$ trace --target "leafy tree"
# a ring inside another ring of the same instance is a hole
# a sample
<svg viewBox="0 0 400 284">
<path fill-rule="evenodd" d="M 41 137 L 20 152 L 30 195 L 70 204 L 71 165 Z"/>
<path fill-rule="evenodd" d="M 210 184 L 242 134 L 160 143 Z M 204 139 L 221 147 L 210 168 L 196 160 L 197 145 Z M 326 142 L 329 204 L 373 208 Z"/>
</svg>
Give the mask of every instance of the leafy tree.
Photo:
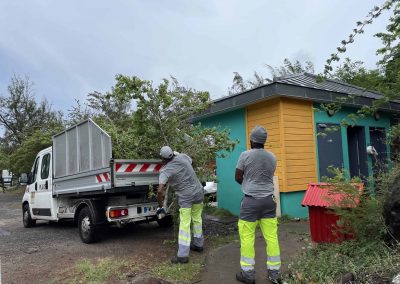
<svg viewBox="0 0 400 284">
<path fill-rule="evenodd" d="M 344 63 L 335 69 L 335 71 L 332 76 L 332 78 L 340 81 L 364 88 L 369 90 L 373 90 L 380 91 L 383 86 L 384 78 L 384 74 L 380 70 L 376 69 L 370 70 L 364 67 L 362 61 L 353 61 L 347 57 Z"/>
<path fill-rule="evenodd" d="M 285 58 L 283 62 L 283 66 L 279 67 L 273 67 L 270 65 L 266 65 L 269 71 L 270 75 L 269 77 L 265 77 L 257 72 L 255 70 L 253 77 L 245 81 L 242 76 L 238 72 L 234 72 L 233 82 L 231 87 L 227 88 L 230 95 L 243 92 L 250 89 L 272 82 L 275 78 L 289 75 L 303 73 L 305 72 L 314 74 L 314 66 L 312 62 L 308 61 L 304 63 L 297 60 L 293 61 L 293 62 L 286 58 Z"/>
<path fill-rule="evenodd" d="M 202 180 L 208 179 L 213 170 L 206 166 L 211 160 L 215 159 L 217 155 L 221 156 L 232 150 L 237 142 L 229 140 L 229 133 L 225 130 L 221 130 L 214 128 L 205 128 L 198 124 L 191 123 L 191 119 L 194 115 L 207 109 L 211 103 L 208 92 L 201 92 L 181 86 L 173 76 L 170 80 L 164 79 L 158 86 L 154 86 L 153 82 L 141 79 L 135 76 L 116 75 L 116 85 L 109 92 L 103 93 L 96 92 L 89 95 L 88 100 L 88 106 L 93 113 L 92 117 L 101 127 L 111 135 L 113 143 L 113 157 L 118 158 L 158 158 L 160 148 L 164 145 L 170 145 L 174 150 L 189 154 L 195 162 L 195 170 Z"/>
<path fill-rule="evenodd" d="M 306 61 L 303 63 L 298 60 L 293 61 L 293 62 L 286 58 L 285 57 L 283 64 L 283 66 L 277 67 L 273 67 L 269 65 L 266 65 L 269 69 L 272 76 L 274 78 L 291 75 L 294 74 L 304 73 L 305 72 L 313 74 L 315 72 L 313 63 L 310 61 Z"/>
<path fill-rule="evenodd" d="M 62 124 L 61 113 L 53 111 L 45 99 L 39 103 L 34 99 L 33 84 L 28 77 L 23 78 L 16 75 L 12 77 L 8 90 L 7 96 L 0 96 L 0 126 L 4 127 L 5 131 L 4 136 L 0 138 L 0 142 L 4 150 L 10 153 L 23 143 L 23 141 L 33 134 L 35 131 L 39 130 L 46 131 L 53 128 L 54 126 Z"/>
<path fill-rule="evenodd" d="M 62 131 L 63 127 L 60 125 L 55 125 L 55 127 L 44 131 L 39 129 L 34 132 L 25 139 L 19 147 L 14 150 L 10 156 L 10 160 L 13 163 L 9 163 L 7 168 L 12 170 L 13 173 L 18 175 L 22 173 L 30 172 L 36 156 L 38 152 L 48 147 L 52 146 L 52 136 Z"/>
<path fill-rule="evenodd" d="M 85 104 L 83 106 L 79 100 L 75 100 L 75 105 L 72 106 L 68 111 L 68 118 L 66 122 L 67 125 L 70 126 L 74 125 L 93 116 L 93 113 L 87 103 L 83 103 Z"/>
</svg>

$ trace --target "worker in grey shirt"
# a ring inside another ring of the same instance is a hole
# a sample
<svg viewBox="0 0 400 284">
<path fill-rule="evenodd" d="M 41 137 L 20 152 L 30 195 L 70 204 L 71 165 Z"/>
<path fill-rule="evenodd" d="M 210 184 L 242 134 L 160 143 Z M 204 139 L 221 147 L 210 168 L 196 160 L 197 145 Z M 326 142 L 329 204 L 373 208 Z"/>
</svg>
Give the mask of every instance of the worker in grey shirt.
<svg viewBox="0 0 400 284">
<path fill-rule="evenodd" d="M 274 189 L 273 178 L 277 162 L 275 155 L 263 149 L 267 138 L 267 134 L 266 129 L 260 126 L 256 126 L 252 131 L 250 135 L 250 140 L 251 150 L 246 151 L 241 154 L 238 161 L 235 174 L 235 180 L 242 185 L 244 196 L 241 204 L 240 215 L 238 225 L 241 244 L 241 256 L 240 261 L 241 267 L 241 271 L 236 274 L 236 280 L 246 283 L 255 283 L 255 270 L 254 272 L 255 256 L 254 246 L 255 238 L 255 232 L 258 224 L 259 224 L 266 243 L 268 278 L 273 283 L 280 283 L 280 251 L 277 232 L 276 203 L 273 193 Z"/>
<path fill-rule="evenodd" d="M 203 251 L 203 245 L 204 241 L 202 231 L 202 214 L 204 194 L 204 190 L 192 166 L 192 159 L 186 154 L 175 154 L 169 146 L 163 146 L 160 151 L 160 155 L 163 161 L 164 165 L 160 171 L 159 180 L 159 187 L 157 193 L 157 198 L 159 205 L 158 213 L 166 210 L 162 207 L 165 193 L 165 185 L 168 183 L 171 188 L 175 190 L 179 206 L 180 220 L 178 242 L 179 247 L 177 255 L 171 259 L 171 263 L 187 263 L 190 250 L 201 252 Z M 191 222 L 193 225 L 193 243 L 191 243 Z"/>
</svg>

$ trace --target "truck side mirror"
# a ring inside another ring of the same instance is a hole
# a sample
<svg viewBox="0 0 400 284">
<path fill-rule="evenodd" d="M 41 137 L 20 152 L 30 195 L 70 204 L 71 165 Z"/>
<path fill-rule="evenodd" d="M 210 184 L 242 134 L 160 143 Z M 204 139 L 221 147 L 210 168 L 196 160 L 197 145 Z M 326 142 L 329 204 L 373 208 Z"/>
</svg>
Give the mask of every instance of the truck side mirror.
<svg viewBox="0 0 400 284">
<path fill-rule="evenodd" d="M 27 175 L 30 175 L 26 173 L 22 173 L 20 177 L 20 183 L 27 184 L 29 181 L 29 176 Z"/>
<path fill-rule="evenodd" d="M 33 175 L 32 172 L 29 172 L 27 175 L 28 180 L 27 183 L 28 184 L 32 184 L 33 177 L 32 179 Z"/>
</svg>

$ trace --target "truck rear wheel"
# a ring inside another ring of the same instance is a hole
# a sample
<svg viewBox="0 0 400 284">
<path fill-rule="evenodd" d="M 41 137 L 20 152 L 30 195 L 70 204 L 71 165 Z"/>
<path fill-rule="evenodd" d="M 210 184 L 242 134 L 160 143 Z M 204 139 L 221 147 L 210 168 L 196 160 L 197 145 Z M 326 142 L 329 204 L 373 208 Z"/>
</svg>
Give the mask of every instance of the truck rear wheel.
<svg viewBox="0 0 400 284">
<path fill-rule="evenodd" d="M 23 207 L 23 224 L 25 228 L 29 228 L 34 226 L 36 224 L 36 220 L 34 220 L 31 218 L 30 209 L 28 204 L 25 204 Z"/>
<path fill-rule="evenodd" d="M 94 219 L 93 215 L 89 207 L 85 207 L 79 212 L 78 221 L 78 225 L 80 237 L 83 243 L 88 243 L 86 244 L 92 243 L 98 240 L 99 238 L 99 229 L 95 227 Z"/>
</svg>

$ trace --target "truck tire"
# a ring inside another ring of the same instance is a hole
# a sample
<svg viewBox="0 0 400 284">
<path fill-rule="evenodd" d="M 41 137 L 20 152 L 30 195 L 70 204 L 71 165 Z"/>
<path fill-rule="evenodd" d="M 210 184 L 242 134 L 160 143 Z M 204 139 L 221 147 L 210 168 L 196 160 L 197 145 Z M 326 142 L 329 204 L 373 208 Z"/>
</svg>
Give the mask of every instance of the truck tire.
<svg viewBox="0 0 400 284">
<path fill-rule="evenodd" d="M 157 222 L 160 227 L 165 228 L 171 227 L 173 224 L 173 220 L 172 215 L 169 215 L 165 216 L 165 217 L 161 219 L 157 219 Z"/>
<path fill-rule="evenodd" d="M 93 215 L 89 207 L 85 207 L 79 212 L 78 221 L 79 234 L 82 241 L 82 242 L 87 244 L 95 242 L 99 240 L 99 230 L 95 225 Z"/>
<path fill-rule="evenodd" d="M 29 204 L 25 204 L 23 207 L 23 224 L 25 228 L 29 228 L 34 226 L 36 224 L 36 220 L 33 220 L 31 216 L 30 211 Z"/>
</svg>

